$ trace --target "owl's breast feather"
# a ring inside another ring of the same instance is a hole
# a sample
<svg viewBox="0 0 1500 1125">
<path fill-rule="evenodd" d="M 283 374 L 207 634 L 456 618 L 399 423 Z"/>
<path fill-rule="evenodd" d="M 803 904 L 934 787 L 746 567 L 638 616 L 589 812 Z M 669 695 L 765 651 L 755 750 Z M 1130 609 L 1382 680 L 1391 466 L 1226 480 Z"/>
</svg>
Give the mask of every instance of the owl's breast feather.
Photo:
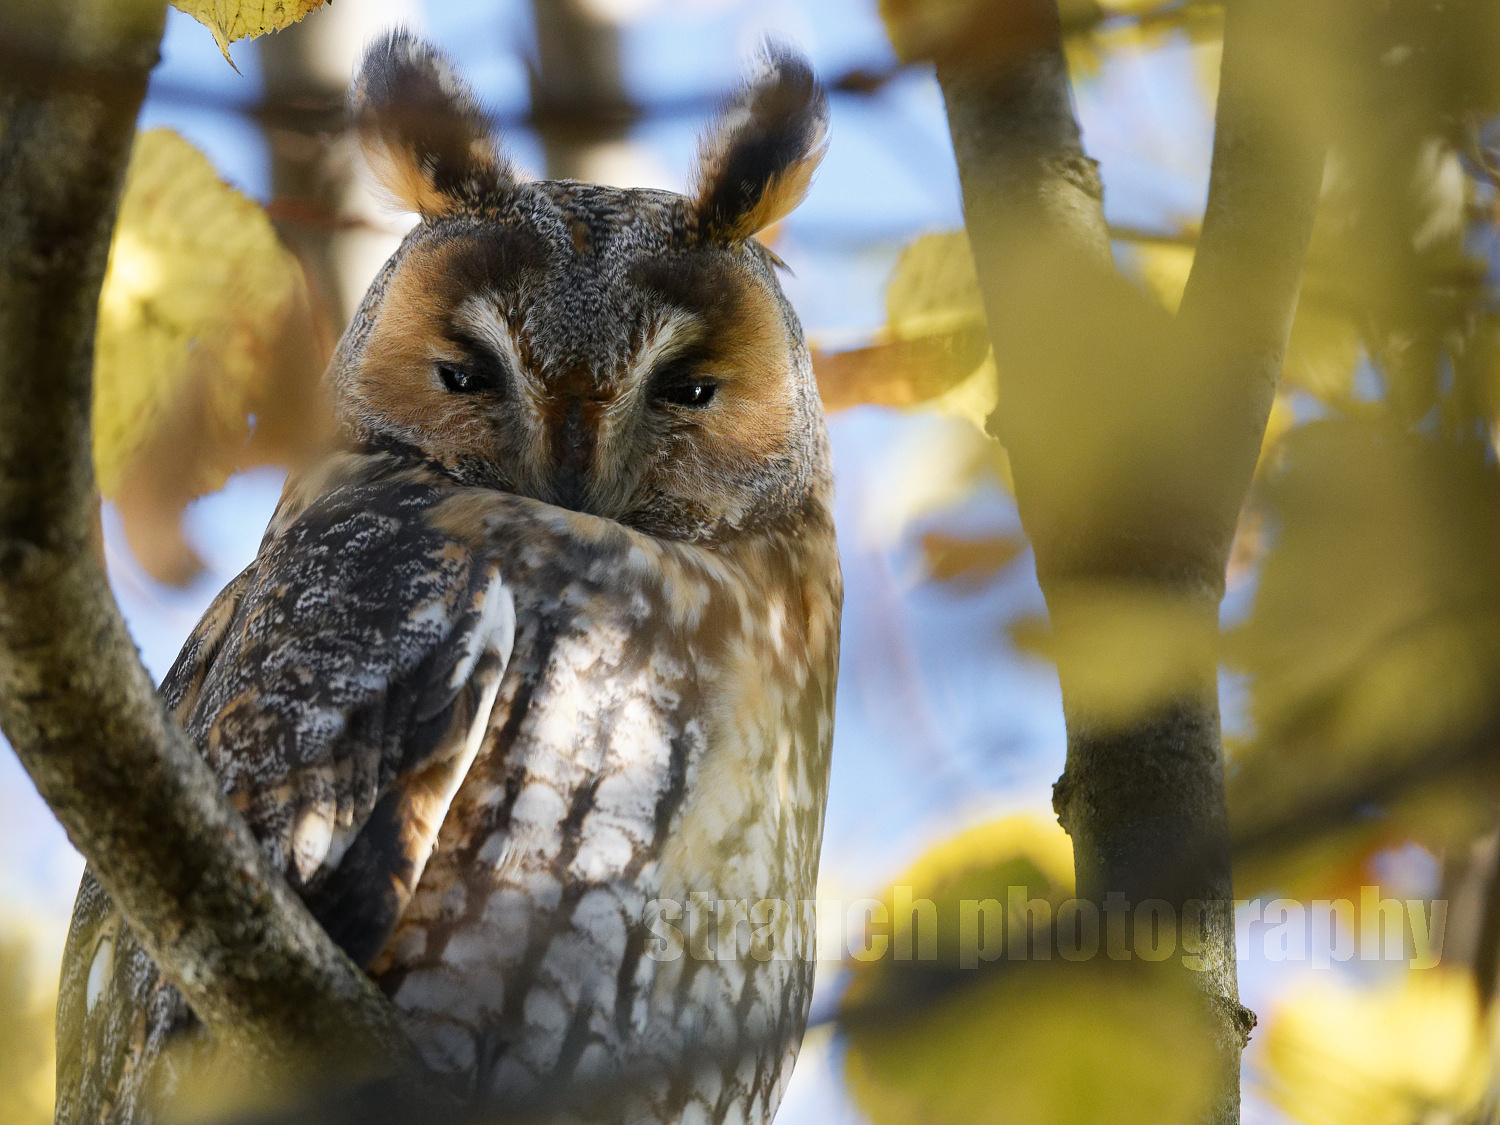
<svg viewBox="0 0 1500 1125">
<path fill-rule="evenodd" d="M 808 561 L 780 544 L 753 543 L 741 554 L 662 543 L 575 513 L 492 494 L 455 499 L 440 518 L 495 546 L 517 613 L 516 646 L 480 753 L 454 803 L 410 909 L 374 969 L 406 1013 L 434 1066 L 520 1097 L 559 1083 L 662 1065 L 703 1050 L 734 1050 L 755 1058 L 744 1094 L 773 1106 L 782 1059 L 800 1034 L 811 977 L 811 920 L 800 904 L 813 898 L 825 796 L 837 646 L 837 568 L 822 584 L 809 580 Z M 712 935 L 688 933 L 707 909 Z M 683 940 L 661 940 L 668 915 Z"/>
</svg>

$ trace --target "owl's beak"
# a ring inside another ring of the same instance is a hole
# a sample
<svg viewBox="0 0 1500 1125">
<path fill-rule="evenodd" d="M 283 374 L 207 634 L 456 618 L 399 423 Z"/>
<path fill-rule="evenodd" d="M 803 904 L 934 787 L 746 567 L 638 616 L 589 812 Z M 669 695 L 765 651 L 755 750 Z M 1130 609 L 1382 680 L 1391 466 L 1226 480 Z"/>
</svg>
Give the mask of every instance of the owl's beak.
<svg viewBox="0 0 1500 1125">
<path fill-rule="evenodd" d="M 591 419 L 586 417 L 586 410 L 596 404 L 577 398 L 569 399 L 555 431 L 554 444 L 553 503 L 574 510 L 581 510 L 588 492 L 588 474 L 594 451 L 594 429 Z"/>
</svg>

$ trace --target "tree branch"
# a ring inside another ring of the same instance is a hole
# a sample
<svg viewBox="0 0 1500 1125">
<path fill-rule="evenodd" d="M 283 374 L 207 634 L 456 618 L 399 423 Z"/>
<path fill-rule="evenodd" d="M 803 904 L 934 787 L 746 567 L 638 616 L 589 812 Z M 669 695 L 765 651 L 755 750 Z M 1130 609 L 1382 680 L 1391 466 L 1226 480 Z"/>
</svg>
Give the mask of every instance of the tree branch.
<svg viewBox="0 0 1500 1125">
<path fill-rule="evenodd" d="M 931 47 L 947 104 L 973 249 L 1002 386 L 991 427 L 1009 450 L 1019 508 L 1051 613 L 1069 735 L 1067 763 L 1053 802 L 1074 843 L 1079 893 L 1099 901 L 1109 894 L 1208 904 L 1202 983 L 1222 1064 L 1212 1122 L 1238 1121 L 1238 1059 L 1254 1017 L 1238 1003 L 1233 944 L 1229 845 L 1216 682 L 1217 615 L 1234 528 L 1258 453 L 1288 333 L 1318 189 L 1322 155 L 1287 99 L 1267 99 L 1264 75 L 1282 72 L 1264 52 L 1287 14 L 1285 0 L 1242 0 L 1230 5 L 1208 212 L 1187 296 L 1175 320 L 1159 310 L 1113 270 L 1097 173 L 1084 154 L 1072 110 L 1057 7 L 1053 0 L 974 5 L 980 18 Z"/>
<path fill-rule="evenodd" d="M 51 5 L 8 5 L 0 16 L 0 38 L 40 64 L 41 84 L 10 73 L 0 94 L 0 724 L 42 794 L 154 958 L 215 1036 L 259 1063 L 348 1067 L 406 1058 L 409 1049 L 391 1006 L 330 940 L 267 860 L 202 758 L 157 698 L 112 598 L 97 552 L 90 418 L 93 334 L 104 268 L 137 113 L 156 56 L 164 18 L 163 0 L 82 0 Z"/>
<path fill-rule="evenodd" d="M 1295 0 L 1237 0 L 1227 11 L 1209 191 L 1202 229 L 1177 318 L 1179 352 L 1200 389 L 1193 403 L 1201 426 L 1197 446 L 1213 448 L 1215 469 L 1208 476 L 1218 485 L 1207 508 L 1217 520 L 1215 549 L 1227 559 L 1237 519 L 1255 468 L 1288 341 L 1321 185 L 1325 150 L 1316 106 L 1323 92 L 1305 76 L 1321 72 L 1313 56 L 1322 37 L 1314 23 L 1318 6 Z"/>
</svg>

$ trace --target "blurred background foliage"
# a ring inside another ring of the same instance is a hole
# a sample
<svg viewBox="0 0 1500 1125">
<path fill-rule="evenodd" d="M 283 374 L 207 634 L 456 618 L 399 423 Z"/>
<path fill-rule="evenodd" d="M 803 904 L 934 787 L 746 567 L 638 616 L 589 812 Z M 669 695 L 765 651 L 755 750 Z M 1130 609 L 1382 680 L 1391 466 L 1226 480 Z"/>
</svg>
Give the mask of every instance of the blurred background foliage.
<svg viewBox="0 0 1500 1125">
<path fill-rule="evenodd" d="M 1101 956 L 1080 964 L 1065 962 L 1050 949 L 1050 921 L 1073 893 L 1072 849 L 1057 823 L 1023 813 L 978 825 L 928 850 L 881 898 L 890 919 L 884 957 L 852 960 L 841 1012 L 847 1038 L 844 1073 L 853 1101 L 874 1125 L 910 1125 L 938 1121 L 967 1125 L 998 1121 L 1046 1123 L 1191 1121 L 1199 1118 L 1213 1075 L 1213 1049 L 1203 1036 L 1196 1000 L 1175 981 L 1152 980 L 1152 965 L 1116 965 Z M 1001 907 L 983 928 L 1006 926 L 1011 897 L 1045 903 L 1051 913 L 1015 946 L 1027 945 L 1027 959 L 1009 957 L 1016 936 L 1006 931 L 1003 959 L 999 933 L 985 932 L 964 961 L 962 903 L 994 899 Z M 936 909 L 925 919 L 912 906 L 924 900 Z"/>
<path fill-rule="evenodd" d="M 806 208 L 767 236 L 795 270 L 787 285 L 807 321 L 835 441 L 849 604 L 824 893 L 846 899 L 875 891 L 894 919 L 887 957 L 821 964 L 814 1025 L 781 1121 L 1124 1122 L 1197 1121 L 1213 1067 L 1191 1000 L 1154 985 L 1146 965 L 1003 959 L 963 971 L 951 920 L 961 898 L 1004 898 L 1015 885 L 1056 908 L 1072 891 L 1071 852 L 1045 807 L 1063 745 L 1056 685 L 1045 664 L 1070 644 L 1102 697 L 1124 707 L 1156 690 L 1194 634 L 1151 603 L 1108 606 L 1115 632 L 1151 635 L 1161 666 L 1120 656 L 1107 635 L 1055 638 L 1046 623 L 991 417 L 1003 408 L 931 69 L 900 64 L 957 29 L 981 29 L 980 49 L 1003 50 L 1007 25 L 997 0 L 885 0 L 817 0 L 759 10 L 733 0 L 533 0 L 481 18 L 476 5 L 350 0 L 232 54 L 249 87 L 225 85 L 198 56 L 265 29 L 282 6 L 179 5 L 212 25 L 213 37 L 175 20 L 145 123 L 175 125 L 212 152 L 156 127 L 138 140 L 100 309 L 95 453 L 116 587 L 158 675 L 215 586 L 249 557 L 280 477 L 324 441 L 315 379 L 354 300 L 403 228 L 362 193 L 338 126 L 338 97 L 359 42 L 395 20 L 423 23 L 461 58 L 532 172 L 681 187 L 695 129 L 762 29 L 804 40 L 834 93 L 833 155 Z M 1311 52 L 1298 27 L 1257 62 L 1270 106 L 1296 105 L 1332 137 L 1320 204 L 1277 399 L 1232 557 L 1220 655 L 1239 895 L 1358 899 L 1360 888 L 1448 903 L 1443 967 L 1413 971 L 1400 959 L 1316 965 L 1269 957 L 1251 925 L 1240 965 L 1244 997 L 1262 1018 L 1246 1060 L 1245 1121 L 1364 1125 L 1497 1120 L 1493 1004 L 1500 944 L 1500 845 L 1495 817 L 1500 706 L 1500 7 L 1491 0 L 1319 0 L 1334 31 Z M 1063 0 L 1061 11 L 1086 148 L 1101 160 L 1115 263 L 1166 314 L 1177 309 L 1195 252 L 1223 30 L 1222 6 L 1197 0 Z M 0 936 L 0 1125 L 43 1121 L 50 1101 L 50 980 L 60 919 Z M 900 961 L 903 886 L 945 918 L 933 960 Z M 16 864 L 37 863 L 65 906 L 75 867 L 15 847 Z M 1106 415 L 1058 432 L 1058 446 L 1123 423 Z M 246 150 L 270 170 L 247 175 Z"/>
<path fill-rule="evenodd" d="M 37 961 L 35 936 L 20 926 L 7 923 L 0 933 L 0 1121 L 8 1125 L 44 1125 L 52 1120 L 53 1010 L 54 989 L 47 984 L 56 975 Z"/>
</svg>

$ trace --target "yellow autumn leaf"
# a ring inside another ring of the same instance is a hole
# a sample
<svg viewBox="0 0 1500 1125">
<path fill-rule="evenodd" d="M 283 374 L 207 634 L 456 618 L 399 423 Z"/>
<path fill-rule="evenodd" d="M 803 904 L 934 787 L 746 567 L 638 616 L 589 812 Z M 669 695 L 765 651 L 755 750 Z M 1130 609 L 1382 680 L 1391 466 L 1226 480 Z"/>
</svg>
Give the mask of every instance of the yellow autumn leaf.
<svg viewBox="0 0 1500 1125">
<path fill-rule="evenodd" d="M 1298 305 L 1283 364 L 1282 377 L 1285 385 L 1304 390 L 1327 403 L 1349 400 L 1362 343 L 1354 321 L 1316 301 L 1304 298 Z M 1195 248 L 1189 244 L 1165 241 L 1137 243 L 1130 248 L 1133 268 L 1145 286 L 1168 312 L 1177 312 L 1195 259 Z"/>
<path fill-rule="evenodd" d="M 946 397 L 965 395 L 973 386 L 974 374 L 954 376 L 956 371 L 977 373 L 986 367 L 987 340 L 981 330 L 970 333 L 921 337 L 908 340 L 884 340 L 866 347 L 840 351 L 826 351 L 815 346 L 810 350 L 825 411 L 832 412 L 864 404 L 906 408 L 925 405 Z"/>
<path fill-rule="evenodd" d="M 911 990 L 911 972 L 952 971 L 962 963 L 960 910 L 962 902 L 991 899 L 1006 905 L 1010 887 L 1025 887 L 1026 898 L 1044 898 L 1053 909 L 1074 893 L 1072 842 L 1054 819 L 1022 813 L 980 823 L 930 848 L 896 878 L 880 898 L 889 919 L 888 957 L 851 963 L 854 976 L 844 998 L 848 1008 L 887 1003 Z M 912 904 L 924 902 L 933 904 L 926 916 Z"/>
<path fill-rule="evenodd" d="M 1166 6 L 1160 0 L 1099 0 L 1099 7 L 1104 15 L 1113 16 L 1135 16 L 1150 15 L 1158 12 Z"/>
<path fill-rule="evenodd" d="M 1100 960 L 1077 964 L 1053 960 L 1023 962 L 983 976 L 970 974 L 940 1000 L 885 1022 L 851 1028 L 845 1062 L 846 1086 L 863 1116 L 875 1125 L 1200 1125 L 1207 1117 L 1218 1061 L 1202 1002 L 1182 975 L 1170 976 L 1158 966 L 1124 965 Z"/>
<path fill-rule="evenodd" d="M 1132 21 L 1092 23 L 1085 33 L 1068 36 L 1063 43 L 1071 77 L 1076 84 L 1096 77 L 1107 58 L 1118 59 L 1132 55 L 1143 56 L 1163 45 L 1173 34 L 1169 28 L 1154 23 L 1148 24 Z"/>
<path fill-rule="evenodd" d="M 1310 1125 L 1408 1125 L 1420 1121 L 1455 1120 L 1483 1097 L 1489 1070 L 1475 984 L 1466 972 L 1434 969 L 1410 972 L 1398 982 L 1373 989 L 1331 984 L 1303 989 L 1271 1014 L 1264 1034 L 1268 1092 L 1291 1116 Z"/>
<path fill-rule="evenodd" d="M 924 404 L 924 408 L 939 414 L 967 421 L 982 432 L 986 430 L 988 419 L 997 407 L 999 399 L 998 375 L 992 355 L 986 354 L 986 358 L 967 376 Z"/>
<path fill-rule="evenodd" d="M 962 331 L 984 325 L 983 302 L 967 234 L 961 230 L 928 233 L 919 237 L 902 250 L 886 287 L 886 311 L 889 331 L 894 338 L 903 340 Z"/>
<path fill-rule="evenodd" d="M 1185 40 L 1193 48 L 1193 66 L 1199 78 L 1207 112 L 1211 113 L 1217 97 L 1218 71 L 1222 45 L 1222 11 L 1211 5 L 1162 3 L 1158 0 L 1100 0 L 1091 17 L 1082 5 L 1079 16 L 1071 20 L 1065 4 L 1063 11 L 1064 48 L 1073 82 L 1086 82 L 1097 75 L 1107 59 L 1131 54 L 1144 55 L 1167 46 L 1178 46 Z"/>
<path fill-rule="evenodd" d="M 1022 49 L 1036 36 L 1036 19 L 1018 6 L 998 6 L 987 0 L 880 0 L 880 13 L 895 51 L 903 63 L 942 59 L 947 61 L 996 62 L 1007 53 Z"/>
<path fill-rule="evenodd" d="M 1076 85 L 1082 85 L 1099 74 L 1104 60 L 1100 42 L 1094 28 L 1090 27 L 1086 32 L 1069 36 L 1064 41 L 1064 53 L 1071 81 Z"/>
<path fill-rule="evenodd" d="M 293 315 L 307 310 L 300 264 L 282 245 L 261 206 L 224 184 L 206 158 L 184 139 L 169 130 L 153 130 L 138 137 L 132 157 L 100 302 L 96 345 L 93 419 L 95 467 L 102 495 L 120 501 L 146 460 L 166 462 L 180 503 L 219 487 L 241 459 L 267 371 L 278 363 L 282 335 Z"/>
<path fill-rule="evenodd" d="M 1021 619 L 1010 628 L 1013 642 L 1021 649 L 1056 663 L 1079 711 L 1099 723 L 1124 724 L 1193 688 L 1204 667 L 1212 667 L 1215 657 L 1215 624 L 1190 600 L 1141 585 L 1107 580 L 1072 583 L 1067 598 L 1051 611 L 1050 625 L 1038 628 L 1031 619 Z"/>
<path fill-rule="evenodd" d="M 278 31 L 297 22 L 324 4 L 327 0 L 171 0 L 173 6 L 196 19 L 209 29 L 225 58 L 229 59 L 228 45 L 240 39 L 257 37 L 271 31 Z"/>
<path fill-rule="evenodd" d="M 887 330 L 896 341 L 943 341 L 948 362 L 935 372 L 934 382 L 944 388 L 924 403 L 927 409 L 971 422 L 982 431 L 998 400 L 998 379 L 989 347 L 982 297 L 966 232 L 962 230 L 924 234 L 903 250 L 888 282 L 886 296 Z"/>
<path fill-rule="evenodd" d="M 1009 566 L 1025 548 L 1025 541 L 1018 536 L 1001 534 L 972 537 L 952 535 L 939 532 L 928 532 L 922 536 L 921 542 L 928 573 L 934 580 L 978 585 L 990 579 Z"/>
<path fill-rule="evenodd" d="M 886 290 L 887 323 L 877 342 L 869 347 L 837 353 L 814 352 L 814 363 L 826 409 L 834 410 L 861 403 L 923 408 L 947 416 L 964 419 L 983 431 L 998 401 L 998 382 L 990 350 L 981 293 L 966 233 L 961 230 L 923 234 L 903 250 L 893 268 Z"/>
<path fill-rule="evenodd" d="M 171 130 L 151 130 L 136 139 L 100 302 L 95 364 L 94 439 L 95 465 L 102 494 L 110 498 L 117 492 L 129 458 L 140 447 L 161 413 L 169 409 L 194 361 L 210 357 L 222 373 L 214 382 L 214 416 L 230 427 L 249 429 L 246 405 L 260 350 L 268 347 L 266 327 L 273 326 L 297 295 L 299 271 L 259 205 L 223 183 L 205 156 Z"/>
</svg>

